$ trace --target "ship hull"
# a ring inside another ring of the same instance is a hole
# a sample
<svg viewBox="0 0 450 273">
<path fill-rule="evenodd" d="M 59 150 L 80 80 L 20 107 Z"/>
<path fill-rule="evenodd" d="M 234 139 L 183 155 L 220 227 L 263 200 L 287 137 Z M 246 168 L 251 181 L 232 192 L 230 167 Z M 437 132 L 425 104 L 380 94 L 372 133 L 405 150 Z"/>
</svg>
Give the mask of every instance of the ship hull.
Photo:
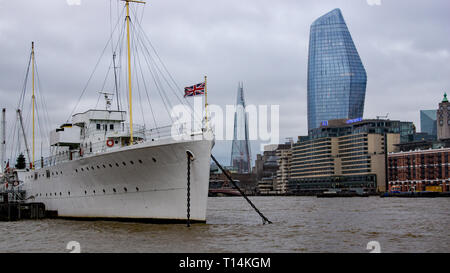
<svg viewBox="0 0 450 273">
<path fill-rule="evenodd" d="M 130 146 L 115 151 L 87 157 L 62 163 L 49 167 L 21 174 L 28 200 L 32 202 L 41 202 L 45 204 L 47 210 L 57 212 L 58 217 L 67 218 L 90 219 L 103 219 L 169 222 L 183 221 L 187 219 L 187 174 L 188 170 L 187 151 L 191 152 L 194 156 L 194 160 L 190 164 L 190 219 L 195 222 L 206 222 L 206 214 L 209 178 L 209 170 L 212 141 L 203 139 L 199 140 L 192 139 L 184 141 L 157 141 Z"/>
</svg>

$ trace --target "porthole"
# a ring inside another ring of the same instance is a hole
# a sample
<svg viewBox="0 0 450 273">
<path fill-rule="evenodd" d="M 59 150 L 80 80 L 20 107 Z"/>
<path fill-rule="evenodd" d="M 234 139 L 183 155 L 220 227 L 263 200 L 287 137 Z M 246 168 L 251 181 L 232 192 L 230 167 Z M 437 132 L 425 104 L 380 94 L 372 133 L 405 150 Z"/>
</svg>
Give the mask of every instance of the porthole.
<svg viewBox="0 0 450 273">
<path fill-rule="evenodd" d="M 107 166 L 103 165 L 102 164 L 103 168 L 107 168 L 105 167 Z"/>
<path fill-rule="evenodd" d="M 94 195 L 96 192 L 94 189 L 93 191 Z"/>
<path fill-rule="evenodd" d="M 113 192 L 116 193 L 116 189 L 114 188 L 113 187 Z"/>
<path fill-rule="evenodd" d="M 94 170 L 95 170 L 94 166 L 92 166 L 91 169 Z"/>
<path fill-rule="evenodd" d="M 119 167 L 119 164 L 117 163 L 114 164 L 118 167 Z"/>
<path fill-rule="evenodd" d="M 108 165 L 112 168 L 113 167 L 112 164 L 110 164 Z"/>
<path fill-rule="evenodd" d="M 85 191 L 85 196 L 87 193 L 87 191 Z"/>
<path fill-rule="evenodd" d="M 97 169 L 101 169 L 100 168 L 97 164 Z"/>
<path fill-rule="evenodd" d="M 75 169 L 76 172 L 78 172 L 78 169 Z"/>
<path fill-rule="evenodd" d="M 84 171 L 83 167 L 82 169 L 81 167 L 81 171 Z"/>
<path fill-rule="evenodd" d="M 124 186 L 124 191 L 127 192 L 127 188 L 125 187 Z"/>
<path fill-rule="evenodd" d="M 57 196 L 57 193 L 53 194 L 56 196 Z"/>
<path fill-rule="evenodd" d="M 152 159 L 155 163 L 156 161 L 156 160 L 153 156 Z"/>
<path fill-rule="evenodd" d="M 133 165 L 135 163 L 132 161 L 129 162 Z"/>
<path fill-rule="evenodd" d="M 60 196 L 62 196 L 62 193 L 60 191 Z"/>
<path fill-rule="evenodd" d="M 126 166 L 126 163 L 124 162 L 121 163 L 125 166 Z"/>
<path fill-rule="evenodd" d="M 139 161 L 138 159 L 139 163 L 141 163 L 142 165 L 143 161 L 139 159 Z"/>
<path fill-rule="evenodd" d="M 103 189 L 103 193 L 106 193 L 105 189 Z"/>
<path fill-rule="evenodd" d="M 69 197 L 70 195 L 70 190 L 68 193 Z"/>
<path fill-rule="evenodd" d="M 136 191 L 139 191 L 139 189 L 140 188 L 136 187 Z"/>
</svg>

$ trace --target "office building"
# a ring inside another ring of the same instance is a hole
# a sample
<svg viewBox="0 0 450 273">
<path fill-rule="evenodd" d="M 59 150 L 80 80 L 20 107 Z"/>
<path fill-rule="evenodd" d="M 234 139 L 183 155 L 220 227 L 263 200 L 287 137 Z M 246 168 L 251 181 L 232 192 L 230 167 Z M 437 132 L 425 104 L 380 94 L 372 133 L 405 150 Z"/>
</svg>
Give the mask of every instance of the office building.
<svg viewBox="0 0 450 273">
<path fill-rule="evenodd" d="M 351 120 L 340 119 L 328 121 L 327 124 L 312 130 L 308 136 L 300 137 L 298 142 L 294 144 L 292 152 L 292 159 L 290 168 L 289 189 L 290 194 L 313 194 L 322 192 L 329 189 L 352 189 L 363 192 L 385 192 L 387 183 L 385 173 L 387 152 L 393 152 L 399 149 L 394 145 L 401 142 L 402 127 L 406 127 L 403 122 L 397 121 L 376 119 L 372 120 L 363 120 L 359 119 Z M 387 138 L 387 145 L 384 143 Z"/>
<path fill-rule="evenodd" d="M 251 155 L 249 139 L 248 122 L 248 116 L 245 110 L 245 103 L 244 94 L 243 83 L 239 83 L 237 95 L 236 108 L 236 112 L 234 118 L 234 133 L 232 145 L 231 160 L 231 167 L 237 171 L 237 173 L 251 173 Z"/>
<path fill-rule="evenodd" d="M 336 119 L 354 119 L 363 117 L 367 78 L 366 72 L 340 10 L 336 9 L 319 18 L 311 25 L 310 34 L 308 65 L 307 99 L 308 123 L 308 130 L 316 128 L 320 126 L 321 122 Z"/>
<path fill-rule="evenodd" d="M 390 153 L 388 156 L 388 168 L 389 190 L 405 192 L 410 191 L 429 191 L 446 192 L 450 191 L 450 168 L 449 164 L 450 158 L 450 148 L 440 148 L 436 149 L 417 150 L 404 152 Z"/>
<path fill-rule="evenodd" d="M 437 136 L 437 123 L 436 119 L 437 115 L 437 110 L 421 110 L 420 113 L 420 130 L 422 133 L 426 133 L 429 135 L 433 136 Z"/>
</svg>

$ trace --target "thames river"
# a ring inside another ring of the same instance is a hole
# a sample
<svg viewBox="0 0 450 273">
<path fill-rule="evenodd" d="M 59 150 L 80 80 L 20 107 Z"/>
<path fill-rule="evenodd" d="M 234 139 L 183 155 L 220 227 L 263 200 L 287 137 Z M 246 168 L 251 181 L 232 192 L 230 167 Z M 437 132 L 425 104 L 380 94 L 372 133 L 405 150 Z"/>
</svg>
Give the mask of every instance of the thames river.
<svg viewBox="0 0 450 273">
<path fill-rule="evenodd" d="M 381 252 L 450 252 L 450 198 L 381 198 L 377 197 L 359 198 L 274 197 L 250 197 L 255 204 L 273 223 L 264 225 L 259 217 L 242 197 L 213 197 L 208 199 L 208 216 L 206 224 L 195 224 L 188 228 L 182 224 L 166 225 L 102 221 L 30 220 L 15 222 L 0 222 L 0 252 L 70 252 L 66 248 L 69 241 L 77 241 L 83 252 L 266 252 L 353 252 L 368 253 L 367 244 L 372 241 L 378 241 Z"/>
</svg>

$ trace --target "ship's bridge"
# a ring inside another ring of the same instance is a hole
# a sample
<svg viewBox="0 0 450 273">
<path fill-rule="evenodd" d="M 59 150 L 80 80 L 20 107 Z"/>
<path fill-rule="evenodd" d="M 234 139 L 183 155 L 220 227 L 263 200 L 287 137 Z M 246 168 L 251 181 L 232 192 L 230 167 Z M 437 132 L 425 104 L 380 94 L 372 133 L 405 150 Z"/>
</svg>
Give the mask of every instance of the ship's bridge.
<svg viewBox="0 0 450 273">
<path fill-rule="evenodd" d="M 117 147 L 124 146 L 129 144 L 130 132 L 129 124 L 125 124 L 126 111 L 104 110 L 89 110 L 83 113 L 78 113 L 72 116 L 72 123 L 64 124 L 58 129 L 51 132 L 51 146 L 70 147 L 69 149 L 77 149 L 78 147 L 92 149 L 92 147 L 97 145 L 103 147 L 107 141 L 111 141 L 108 146 L 113 146 Z M 145 126 L 133 124 L 133 137 L 134 141 L 139 141 L 145 139 Z"/>
<path fill-rule="evenodd" d="M 126 111 L 102 110 L 89 110 L 85 112 L 73 115 L 72 120 L 73 124 L 80 128 L 80 134 L 81 144 L 90 145 L 94 143 L 104 142 L 109 140 L 114 141 L 114 144 L 120 144 L 119 146 L 128 145 L 130 134 L 130 125 L 125 123 Z M 145 126 L 134 124 L 133 127 L 133 135 L 134 141 L 138 141 L 144 139 L 145 135 Z"/>
</svg>

